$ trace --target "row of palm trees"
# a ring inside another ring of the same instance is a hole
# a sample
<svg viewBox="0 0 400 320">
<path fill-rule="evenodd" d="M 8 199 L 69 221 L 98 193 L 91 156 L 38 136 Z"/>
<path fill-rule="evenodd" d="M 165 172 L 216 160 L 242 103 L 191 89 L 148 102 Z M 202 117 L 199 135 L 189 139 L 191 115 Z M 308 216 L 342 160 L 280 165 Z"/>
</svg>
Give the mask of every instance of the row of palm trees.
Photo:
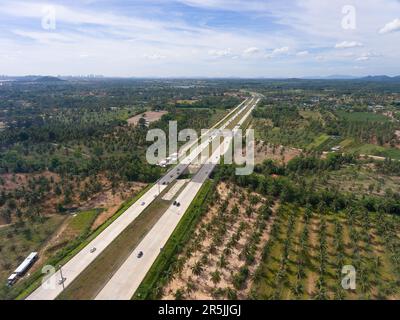
<svg viewBox="0 0 400 320">
<path fill-rule="evenodd" d="M 209 205 L 208 211 L 216 209 L 216 213 L 206 220 L 200 223 L 198 228 L 175 263 L 175 269 L 185 284 L 173 293 L 176 299 L 186 299 L 194 289 L 195 284 L 208 279 L 214 285 L 210 290 L 211 295 L 215 298 L 225 297 L 230 299 L 237 298 L 238 291 L 243 289 L 250 278 L 250 266 L 254 263 L 261 237 L 271 213 L 270 204 L 265 202 L 261 197 L 244 191 L 240 188 L 230 188 L 226 198 L 215 192 L 212 209 Z M 182 272 L 196 252 L 202 253 L 190 266 L 190 281 L 182 278 Z M 237 252 L 239 261 L 244 261 L 238 271 L 231 268 L 230 257 Z M 220 287 L 222 279 L 226 279 L 228 273 L 232 285 L 224 288 Z M 244 244 L 240 245 L 242 237 L 246 237 Z M 230 205 L 232 199 L 238 199 Z"/>
</svg>

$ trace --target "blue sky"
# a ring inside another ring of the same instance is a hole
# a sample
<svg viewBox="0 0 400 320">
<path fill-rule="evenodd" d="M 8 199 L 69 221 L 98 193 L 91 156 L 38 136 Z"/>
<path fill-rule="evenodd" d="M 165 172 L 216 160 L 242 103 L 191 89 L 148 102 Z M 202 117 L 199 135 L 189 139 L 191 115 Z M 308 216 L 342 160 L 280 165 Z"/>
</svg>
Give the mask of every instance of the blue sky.
<svg viewBox="0 0 400 320">
<path fill-rule="evenodd" d="M 400 0 L 270 0 L 95 0 L 41 1 L 0 0 L 0 74 L 19 75 L 31 74 L 68 75 L 102 74 L 106 76 L 171 77 L 267 77 L 325 76 L 334 74 L 357 75 L 379 74 L 400 75 Z"/>
</svg>

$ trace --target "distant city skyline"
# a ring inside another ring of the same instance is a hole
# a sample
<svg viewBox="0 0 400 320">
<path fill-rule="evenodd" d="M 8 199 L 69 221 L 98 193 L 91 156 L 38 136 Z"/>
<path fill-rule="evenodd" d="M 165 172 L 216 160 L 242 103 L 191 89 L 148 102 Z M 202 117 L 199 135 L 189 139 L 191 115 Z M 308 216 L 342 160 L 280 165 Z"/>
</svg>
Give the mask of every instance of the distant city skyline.
<svg viewBox="0 0 400 320">
<path fill-rule="evenodd" d="M 2 0 L 0 4 L 0 74 L 19 76 L 31 74 L 44 75 L 101 75 L 108 77 L 203 77 L 281 78 L 339 75 L 363 76 L 385 74 L 391 76 L 400 75 L 400 0 L 388 0 L 325 1 L 317 0 L 268 1 L 256 0 L 160 0 L 124 1 L 120 0 L 24 1 Z"/>
</svg>

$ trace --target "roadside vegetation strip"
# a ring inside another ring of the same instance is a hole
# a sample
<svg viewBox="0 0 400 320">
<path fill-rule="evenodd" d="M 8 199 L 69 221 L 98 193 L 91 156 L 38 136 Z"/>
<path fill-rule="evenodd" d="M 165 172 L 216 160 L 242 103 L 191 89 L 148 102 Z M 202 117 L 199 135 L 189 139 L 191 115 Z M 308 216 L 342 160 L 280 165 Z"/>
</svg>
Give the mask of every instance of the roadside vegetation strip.
<svg viewBox="0 0 400 320">
<path fill-rule="evenodd" d="M 138 288 L 133 297 L 133 299 L 139 300 L 154 299 L 159 298 L 161 291 L 160 291 L 169 278 L 178 254 L 192 235 L 192 233 L 201 217 L 206 211 L 206 209 L 209 198 L 216 186 L 217 179 L 215 180 L 207 180 L 201 188 L 195 199 L 190 205 L 165 245 Z"/>
<path fill-rule="evenodd" d="M 121 205 L 114 215 L 107 220 L 90 233 L 90 229 L 72 242 L 66 247 L 59 251 L 52 257 L 47 260 L 43 265 L 50 265 L 55 266 L 62 265 L 66 263 L 86 246 L 103 231 L 120 216 L 131 206 L 145 193 L 155 184 L 150 184 L 142 190 L 136 195 L 132 199 L 128 200 Z M 28 280 L 24 284 L 23 288 L 18 288 L 15 293 L 11 295 L 10 299 L 14 298 L 18 300 L 24 299 L 36 289 L 40 286 L 43 274 L 40 269 L 30 276 Z M 100 213 L 102 209 L 96 209 Z"/>
</svg>

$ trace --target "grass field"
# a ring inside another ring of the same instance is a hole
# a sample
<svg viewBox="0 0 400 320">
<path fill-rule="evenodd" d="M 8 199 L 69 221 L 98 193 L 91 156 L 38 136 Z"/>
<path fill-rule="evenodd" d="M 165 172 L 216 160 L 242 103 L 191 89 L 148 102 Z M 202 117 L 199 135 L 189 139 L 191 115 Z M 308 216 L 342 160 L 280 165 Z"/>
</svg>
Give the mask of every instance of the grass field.
<svg viewBox="0 0 400 320">
<path fill-rule="evenodd" d="M 80 212 L 73 217 L 69 223 L 68 228 L 69 230 L 70 228 L 72 233 L 73 232 L 77 234 L 81 234 L 82 232 L 89 231 L 89 230 L 98 214 L 98 210 L 90 210 L 88 211 Z"/>
<path fill-rule="evenodd" d="M 323 118 L 320 112 L 319 111 L 305 110 L 299 110 L 300 115 L 306 119 L 309 120 L 314 120 L 321 121 L 323 124 Z"/>
<path fill-rule="evenodd" d="M 11 290 L 5 287 L 6 280 L 8 277 L 26 257 L 31 251 L 38 251 L 42 245 L 62 223 L 66 217 L 58 215 L 54 215 L 49 217 L 38 217 L 31 220 L 26 220 L 13 224 L 13 225 L 0 228 L 0 237 L 1 241 L 0 250 L 0 287 L 3 287 L 0 291 L 0 299 L 10 298 Z"/>
<path fill-rule="evenodd" d="M 361 154 L 378 156 L 390 158 L 400 160 L 400 149 L 396 148 L 392 148 L 373 144 L 366 144 L 358 143 L 353 139 L 349 138 L 339 142 L 345 152 L 356 153 Z"/>
<path fill-rule="evenodd" d="M 370 112 L 347 112 L 339 110 L 335 112 L 339 117 L 340 117 L 350 121 L 356 121 L 354 122 L 361 121 L 359 122 L 369 121 L 386 122 L 390 121 L 389 118 L 381 114 L 374 113 Z"/>
<path fill-rule="evenodd" d="M 315 140 L 310 144 L 307 147 L 308 150 L 314 150 L 319 149 L 325 144 L 329 141 L 330 137 L 330 136 L 326 134 L 323 134 L 315 138 Z"/>
<path fill-rule="evenodd" d="M 251 296 L 256 299 L 399 299 L 400 295 L 398 283 L 400 279 L 398 256 L 399 252 L 399 217 L 382 214 L 369 214 L 353 211 L 337 213 L 319 213 L 293 206 L 283 206 L 278 210 L 278 214 L 271 232 L 271 237 L 264 248 L 263 261 L 257 270 Z M 341 270 L 344 265 L 351 265 L 355 267 L 356 273 L 356 290 L 344 290 L 341 285 L 343 276 Z"/>
<path fill-rule="evenodd" d="M 379 173 L 368 165 L 363 166 L 361 165 L 356 166 L 350 166 L 344 167 L 339 170 L 332 171 L 328 173 L 322 173 L 317 176 L 312 175 L 304 178 L 308 180 L 311 179 L 314 181 L 317 188 L 324 189 L 328 186 L 331 188 L 335 188 L 341 192 L 350 193 L 358 197 L 362 197 L 364 195 L 370 195 L 383 196 L 390 190 L 395 193 L 400 193 L 400 177 L 384 175 Z"/>
</svg>

